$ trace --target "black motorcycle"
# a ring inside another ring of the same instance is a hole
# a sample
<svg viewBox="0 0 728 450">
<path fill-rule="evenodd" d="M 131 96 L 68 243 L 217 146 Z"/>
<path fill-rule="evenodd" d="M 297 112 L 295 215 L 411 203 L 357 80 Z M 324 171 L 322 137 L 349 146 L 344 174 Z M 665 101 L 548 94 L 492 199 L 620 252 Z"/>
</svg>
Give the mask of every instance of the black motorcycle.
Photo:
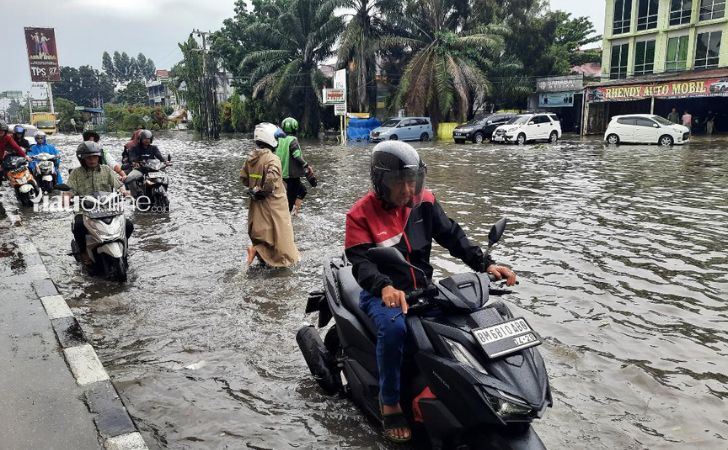
<svg viewBox="0 0 728 450">
<path fill-rule="evenodd" d="M 485 274 L 465 273 L 451 276 L 425 288 L 412 291 L 407 297 L 410 307 L 406 318 L 408 337 L 402 369 L 401 403 L 412 424 L 422 425 L 413 429 L 416 439 L 428 438 L 432 448 L 511 449 L 544 449 L 544 445 L 529 423 L 541 417 L 552 402 L 548 377 L 543 359 L 535 347 L 541 343 L 540 337 L 522 317 L 515 317 L 498 296 L 511 292 Z M 374 324 L 359 306 L 360 287 L 352 274 L 352 267 L 340 258 L 332 258 L 323 271 L 323 291 L 311 292 L 305 312 L 318 312 L 318 328 L 325 327 L 333 317 L 335 324 L 326 331 L 324 340 L 313 326 L 305 326 L 298 331 L 296 338 L 308 366 L 317 382 L 327 393 L 348 395 L 365 413 L 380 421 L 378 375 L 375 353 L 376 331 Z M 415 270 L 395 248 L 369 249 L 368 257 L 379 266 L 408 265 Z M 490 229 L 488 251 L 500 239 L 507 221 L 502 219 Z"/>
<path fill-rule="evenodd" d="M 169 211 L 169 199 L 167 194 L 169 181 L 168 176 L 165 170 L 167 163 L 163 163 L 156 159 L 151 159 L 139 162 L 137 170 L 141 172 L 143 176 L 135 180 L 127 180 L 126 184 L 131 188 L 132 195 L 137 199 L 142 196 L 147 198 L 150 205 L 138 205 L 141 207 L 151 206 L 155 212 L 164 212 Z M 171 161 L 171 157 L 168 154 L 167 161 Z"/>
</svg>

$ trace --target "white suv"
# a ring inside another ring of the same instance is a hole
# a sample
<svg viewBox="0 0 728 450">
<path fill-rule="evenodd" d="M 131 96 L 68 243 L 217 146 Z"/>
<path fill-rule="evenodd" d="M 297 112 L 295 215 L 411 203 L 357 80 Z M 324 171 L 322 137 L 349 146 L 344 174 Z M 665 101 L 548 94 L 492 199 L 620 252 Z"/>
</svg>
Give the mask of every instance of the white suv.
<svg viewBox="0 0 728 450">
<path fill-rule="evenodd" d="M 621 115 L 612 117 L 604 136 L 605 142 L 612 145 L 616 145 L 622 143 L 634 143 L 657 144 L 664 146 L 670 146 L 674 144 L 683 144 L 689 141 L 690 134 L 690 130 L 685 126 L 673 123 L 657 115 L 645 114 L 634 114 L 632 115 Z"/>
<path fill-rule="evenodd" d="M 542 140 L 546 140 L 552 143 L 556 143 L 560 139 L 562 134 L 560 122 L 554 113 L 537 113 L 535 114 L 522 114 L 512 119 L 507 123 L 496 128 L 492 136 L 492 142 L 515 142 L 520 145 L 522 145 L 529 141 Z"/>
</svg>

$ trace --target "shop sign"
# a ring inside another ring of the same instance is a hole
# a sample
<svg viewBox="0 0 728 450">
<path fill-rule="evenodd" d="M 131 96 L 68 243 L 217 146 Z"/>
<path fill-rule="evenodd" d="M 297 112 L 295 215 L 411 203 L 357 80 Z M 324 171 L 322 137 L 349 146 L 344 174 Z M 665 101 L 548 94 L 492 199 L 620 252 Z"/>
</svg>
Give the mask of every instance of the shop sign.
<svg viewBox="0 0 728 450">
<path fill-rule="evenodd" d="M 346 103 L 346 93 L 344 89 L 329 89 L 323 88 L 323 104 L 328 105 L 342 103 Z"/>
<path fill-rule="evenodd" d="M 594 102 L 623 101 L 637 100 L 654 97 L 659 98 L 676 98 L 718 96 L 728 96 L 728 78 L 717 79 L 674 81 L 656 84 L 629 85 L 597 87 L 587 88 L 587 102 Z"/>
<path fill-rule="evenodd" d="M 570 107 L 574 105 L 574 92 L 559 92 L 555 93 L 539 93 L 539 107 Z"/>
<path fill-rule="evenodd" d="M 581 91 L 583 88 L 583 75 L 570 75 L 572 76 L 550 77 L 537 79 L 536 84 L 537 88 L 537 92 L 554 92 L 577 91 Z"/>
</svg>

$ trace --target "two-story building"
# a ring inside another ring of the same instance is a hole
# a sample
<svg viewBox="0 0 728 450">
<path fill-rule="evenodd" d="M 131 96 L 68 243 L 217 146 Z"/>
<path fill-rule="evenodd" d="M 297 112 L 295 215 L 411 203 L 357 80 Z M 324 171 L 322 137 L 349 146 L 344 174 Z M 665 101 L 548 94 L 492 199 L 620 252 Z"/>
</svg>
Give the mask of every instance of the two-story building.
<svg viewBox="0 0 728 450">
<path fill-rule="evenodd" d="M 148 102 L 149 106 L 159 106 L 163 107 L 168 106 L 175 106 L 178 104 L 176 97 L 169 87 L 170 79 L 169 71 L 162 69 L 158 69 L 155 73 L 155 79 L 147 81 L 146 85 L 148 96 Z"/>
<path fill-rule="evenodd" d="M 715 115 L 716 131 L 728 131 L 728 32 L 728 15 L 726 11 L 726 0 L 606 0 L 606 9 L 603 45 L 602 82 L 585 86 L 583 133 L 602 133 L 613 115 L 633 113 L 652 113 L 667 117 L 674 107 L 681 117 L 686 110 L 694 117 L 693 130 L 698 133 L 704 130 L 705 117 Z"/>
</svg>

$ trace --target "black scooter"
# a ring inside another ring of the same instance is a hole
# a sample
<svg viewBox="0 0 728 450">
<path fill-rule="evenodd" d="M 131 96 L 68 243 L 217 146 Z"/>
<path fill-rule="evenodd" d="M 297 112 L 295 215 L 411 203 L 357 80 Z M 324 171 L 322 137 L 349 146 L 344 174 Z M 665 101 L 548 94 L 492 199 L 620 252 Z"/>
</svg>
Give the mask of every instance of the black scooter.
<svg viewBox="0 0 728 450">
<path fill-rule="evenodd" d="M 535 347 L 541 343 L 540 337 L 523 318 L 515 318 L 505 304 L 496 297 L 511 292 L 491 280 L 486 274 L 465 273 L 451 276 L 425 288 L 413 291 L 407 296 L 410 307 L 406 318 L 408 337 L 402 371 L 401 403 L 412 425 L 421 424 L 432 448 L 511 449 L 544 449 L 544 445 L 529 423 L 541 417 L 552 402 L 548 377 L 543 360 Z M 340 258 L 333 258 L 324 269 L 324 290 L 310 293 L 306 313 L 318 312 L 318 328 L 324 328 L 333 317 L 335 323 L 326 333 L 324 340 L 313 326 L 306 326 L 297 331 L 297 341 L 309 368 L 320 387 L 329 394 L 345 394 L 374 419 L 381 419 L 378 401 L 378 374 L 375 356 L 376 330 L 373 323 L 358 306 L 360 289 L 352 273 L 352 267 Z M 407 265 L 418 271 L 395 248 L 373 248 L 367 254 L 378 266 Z M 502 219 L 490 229 L 488 252 L 505 231 L 506 220 Z M 413 427 L 417 439 L 424 439 Z"/>
</svg>

